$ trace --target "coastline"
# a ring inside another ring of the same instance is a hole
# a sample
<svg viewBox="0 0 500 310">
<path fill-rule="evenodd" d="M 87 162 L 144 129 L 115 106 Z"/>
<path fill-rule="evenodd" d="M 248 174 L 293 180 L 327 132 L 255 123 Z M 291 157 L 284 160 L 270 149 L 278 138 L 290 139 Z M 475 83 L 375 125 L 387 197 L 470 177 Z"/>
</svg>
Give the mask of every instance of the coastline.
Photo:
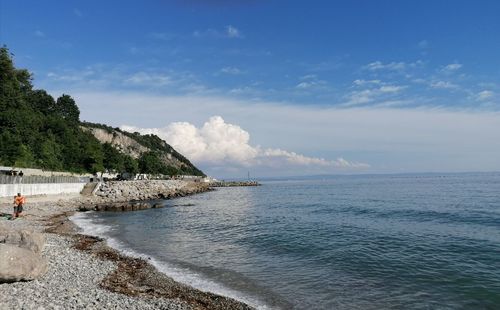
<svg viewBox="0 0 500 310">
<path fill-rule="evenodd" d="M 28 197 L 26 216 L 20 220 L 11 221 L 1 220 L 0 225 L 8 229 L 26 229 L 41 232 L 45 235 L 46 243 L 43 253 L 49 264 L 49 271 L 40 278 L 30 282 L 0 283 L 0 309 L 25 308 L 29 309 L 43 307 L 64 309 L 69 308 L 126 309 L 254 309 L 246 304 L 231 298 L 199 290 L 176 281 L 160 271 L 146 259 L 127 256 L 107 245 L 106 241 L 98 237 L 81 234 L 69 217 L 76 213 L 81 206 L 96 203 L 87 197 L 72 195 L 57 195 L 59 196 Z M 191 185 L 190 190 L 180 191 L 179 197 L 204 191 Z M 11 209 L 10 203 L 5 199 L 0 199 L 3 213 Z M 106 199 L 101 198 L 98 202 L 103 203 Z M 178 196 L 174 192 L 171 197 Z"/>
</svg>

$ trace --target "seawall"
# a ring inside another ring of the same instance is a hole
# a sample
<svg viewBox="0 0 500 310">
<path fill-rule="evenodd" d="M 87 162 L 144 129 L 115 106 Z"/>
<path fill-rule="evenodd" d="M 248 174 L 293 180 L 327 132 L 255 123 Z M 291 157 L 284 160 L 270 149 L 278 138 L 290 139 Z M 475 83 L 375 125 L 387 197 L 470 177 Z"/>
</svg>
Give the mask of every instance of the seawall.
<svg viewBox="0 0 500 310">
<path fill-rule="evenodd" d="M 25 196 L 42 195 L 68 194 L 73 193 L 80 193 L 84 187 L 86 183 L 41 183 L 37 184 L 0 184 L 0 197 L 7 197 L 16 195 L 17 193 L 21 193 Z"/>
</svg>

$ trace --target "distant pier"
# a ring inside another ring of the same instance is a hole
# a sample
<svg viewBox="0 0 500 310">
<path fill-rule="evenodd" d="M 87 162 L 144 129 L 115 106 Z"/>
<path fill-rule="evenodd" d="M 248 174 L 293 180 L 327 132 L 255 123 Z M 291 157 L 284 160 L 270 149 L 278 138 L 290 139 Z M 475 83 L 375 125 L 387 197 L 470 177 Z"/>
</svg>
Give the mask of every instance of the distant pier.
<svg viewBox="0 0 500 310">
<path fill-rule="evenodd" d="M 233 187 L 252 186 L 258 186 L 262 185 L 258 182 L 256 181 L 215 181 L 217 182 L 212 182 L 211 181 L 210 186 L 215 187 Z"/>
</svg>

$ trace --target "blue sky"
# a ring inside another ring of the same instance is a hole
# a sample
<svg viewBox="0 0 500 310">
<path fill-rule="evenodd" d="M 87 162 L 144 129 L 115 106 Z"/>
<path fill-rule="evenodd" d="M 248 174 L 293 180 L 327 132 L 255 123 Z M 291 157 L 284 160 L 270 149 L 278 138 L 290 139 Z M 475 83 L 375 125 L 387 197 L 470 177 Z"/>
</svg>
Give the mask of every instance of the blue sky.
<svg viewBox="0 0 500 310">
<path fill-rule="evenodd" d="M 76 98 L 85 120 L 157 133 L 211 174 L 223 176 L 238 176 L 251 169 L 258 175 L 288 175 L 318 173 L 350 173 L 436 171 L 483 171 L 500 170 L 500 148 L 494 144 L 500 137 L 500 39 L 500 4 L 496 1 L 360 1 L 119 1 L 0 1 L 0 43 L 7 45 L 15 55 L 16 64 L 34 72 L 36 86 L 50 90 L 52 94 L 69 93 Z"/>
</svg>

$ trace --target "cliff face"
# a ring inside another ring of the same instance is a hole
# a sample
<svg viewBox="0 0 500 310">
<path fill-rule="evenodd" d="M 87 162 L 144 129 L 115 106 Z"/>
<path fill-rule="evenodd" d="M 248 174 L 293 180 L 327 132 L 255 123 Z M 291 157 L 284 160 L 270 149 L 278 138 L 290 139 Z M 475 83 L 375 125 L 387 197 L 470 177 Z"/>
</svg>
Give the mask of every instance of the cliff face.
<svg viewBox="0 0 500 310">
<path fill-rule="evenodd" d="M 132 158 L 137 159 L 143 154 L 151 151 L 159 154 L 159 158 L 165 165 L 175 167 L 186 174 L 203 176 L 203 172 L 194 166 L 189 160 L 179 153 L 168 144 L 157 136 L 151 135 L 141 135 L 137 133 L 129 133 L 107 126 L 99 124 L 84 123 L 81 127 L 83 130 L 92 133 L 94 137 L 102 143 L 108 143 L 121 152 L 132 157 Z"/>
<path fill-rule="evenodd" d="M 130 156 L 136 159 L 139 158 L 142 153 L 150 151 L 150 149 L 140 144 L 136 141 L 120 132 L 114 130 L 111 132 L 105 129 L 100 128 L 82 127 L 82 129 L 90 132 L 102 143 L 109 143 L 121 152 Z"/>
</svg>

